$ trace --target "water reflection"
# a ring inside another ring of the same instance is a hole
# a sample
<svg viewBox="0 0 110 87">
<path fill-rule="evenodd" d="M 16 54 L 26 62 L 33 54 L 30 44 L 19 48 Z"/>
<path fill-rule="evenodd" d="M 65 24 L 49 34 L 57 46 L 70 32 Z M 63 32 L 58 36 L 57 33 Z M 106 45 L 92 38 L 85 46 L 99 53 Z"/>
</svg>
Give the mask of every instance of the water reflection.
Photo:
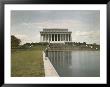
<svg viewBox="0 0 110 87">
<path fill-rule="evenodd" d="M 99 51 L 49 51 L 48 54 L 48 56 L 51 62 L 57 71 L 60 76 L 65 77 L 73 77 L 71 76 L 77 77 L 75 76 L 79 77 L 83 76 L 84 77 L 95 77 L 100 76 L 100 58 Z"/>
</svg>

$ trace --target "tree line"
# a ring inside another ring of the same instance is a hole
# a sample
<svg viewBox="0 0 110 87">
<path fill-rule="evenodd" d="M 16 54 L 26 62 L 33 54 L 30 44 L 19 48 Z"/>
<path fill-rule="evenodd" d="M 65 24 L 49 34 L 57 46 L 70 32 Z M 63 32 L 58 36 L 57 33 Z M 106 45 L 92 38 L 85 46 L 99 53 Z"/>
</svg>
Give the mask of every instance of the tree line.
<svg viewBox="0 0 110 87">
<path fill-rule="evenodd" d="M 21 42 L 22 41 L 13 35 L 11 35 L 11 48 L 15 48 L 19 47 L 19 46 Z"/>
</svg>

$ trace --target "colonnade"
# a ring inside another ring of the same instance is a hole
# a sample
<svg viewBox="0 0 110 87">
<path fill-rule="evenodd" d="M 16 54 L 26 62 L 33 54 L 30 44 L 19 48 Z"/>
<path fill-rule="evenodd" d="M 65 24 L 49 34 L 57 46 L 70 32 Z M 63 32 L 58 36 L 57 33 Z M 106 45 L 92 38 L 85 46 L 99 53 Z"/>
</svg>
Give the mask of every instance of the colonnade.
<svg viewBox="0 0 110 87">
<path fill-rule="evenodd" d="M 56 41 L 72 41 L 71 34 L 72 33 L 59 34 L 54 34 L 46 33 L 42 33 L 40 36 L 40 41 L 43 42 Z"/>
</svg>

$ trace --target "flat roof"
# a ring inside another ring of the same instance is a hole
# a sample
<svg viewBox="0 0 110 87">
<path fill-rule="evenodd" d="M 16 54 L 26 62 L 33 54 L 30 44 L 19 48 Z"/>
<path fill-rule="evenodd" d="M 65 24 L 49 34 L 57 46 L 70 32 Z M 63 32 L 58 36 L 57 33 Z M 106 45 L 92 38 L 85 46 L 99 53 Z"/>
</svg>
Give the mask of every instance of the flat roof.
<svg viewBox="0 0 110 87">
<path fill-rule="evenodd" d="M 51 29 L 44 28 L 42 32 L 41 30 L 41 33 L 45 32 L 43 33 L 49 32 L 47 33 L 52 32 L 50 33 L 55 32 L 63 32 L 61 33 L 65 32 L 66 34 L 66 32 L 71 33 L 71 32 L 67 30 L 69 29 L 65 29 L 53 28 L 49 28 Z"/>
</svg>

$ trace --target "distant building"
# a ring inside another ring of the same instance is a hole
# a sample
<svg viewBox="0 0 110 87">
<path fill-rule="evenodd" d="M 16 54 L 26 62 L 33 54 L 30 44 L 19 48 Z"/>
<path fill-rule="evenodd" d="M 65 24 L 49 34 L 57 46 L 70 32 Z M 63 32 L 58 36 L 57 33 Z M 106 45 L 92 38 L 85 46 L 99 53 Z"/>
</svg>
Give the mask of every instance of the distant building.
<svg viewBox="0 0 110 87">
<path fill-rule="evenodd" d="M 69 31 L 67 30 L 69 29 L 43 29 L 43 31 L 40 31 L 40 42 L 47 42 L 54 43 L 58 43 L 71 42 L 72 40 L 71 33 L 73 32 Z"/>
</svg>

